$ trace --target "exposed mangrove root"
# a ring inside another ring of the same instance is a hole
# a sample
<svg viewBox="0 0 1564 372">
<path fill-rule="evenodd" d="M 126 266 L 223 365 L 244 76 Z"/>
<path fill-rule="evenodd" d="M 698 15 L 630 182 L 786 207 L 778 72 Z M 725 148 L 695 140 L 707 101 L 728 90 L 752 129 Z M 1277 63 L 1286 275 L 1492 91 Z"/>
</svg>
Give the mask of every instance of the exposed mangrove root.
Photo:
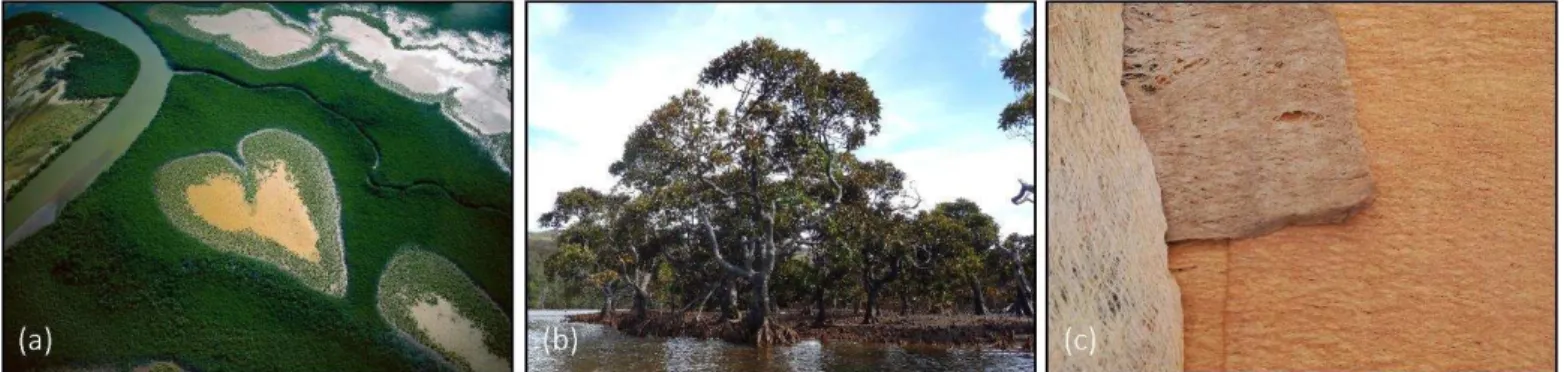
<svg viewBox="0 0 1564 372">
<path fill-rule="evenodd" d="M 909 316 L 879 315 L 873 324 L 860 324 L 850 312 L 828 311 L 830 325 L 814 328 L 808 326 L 814 317 L 807 313 L 788 314 L 772 319 L 758 332 L 749 332 L 743 322 L 723 320 L 715 314 L 689 312 L 681 316 L 677 311 L 649 311 L 645 319 L 638 321 L 630 311 L 623 311 L 606 318 L 597 313 L 568 316 L 569 321 L 604 325 L 636 337 L 674 337 L 717 338 L 735 344 L 758 346 L 783 346 L 809 339 L 816 339 L 822 342 L 851 342 L 900 345 L 975 346 L 1011 350 L 1032 350 L 1035 343 L 1035 319 L 1001 315 L 982 316 L 916 315 Z"/>
<path fill-rule="evenodd" d="M 763 322 L 759 328 L 753 332 L 749 339 L 743 340 L 760 347 L 776 345 L 790 345 L 798 342 L 800 338 L 798 333 L 791 328 L 767 320 Z"/>
</svg>

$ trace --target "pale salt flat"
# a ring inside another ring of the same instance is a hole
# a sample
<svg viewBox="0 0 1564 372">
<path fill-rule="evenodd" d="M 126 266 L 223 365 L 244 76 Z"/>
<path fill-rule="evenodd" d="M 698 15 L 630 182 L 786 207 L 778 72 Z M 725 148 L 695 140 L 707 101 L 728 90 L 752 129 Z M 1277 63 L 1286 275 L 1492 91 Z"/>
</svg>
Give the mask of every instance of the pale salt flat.
<svg viewBox="0 0 1564 372">
<path fill-rule="evenodd" d="M 493 354 L 483 343 L 484 333 L 476 324 L 462 316 L 455 308 L 454 304 L 439 296 L 434 294 L 434 302 L 417 301 L 409 309 L 418 327 L 431 341 L 462 359 L 475 371 L 511 371 L 509 360 Z"/>
<path fill-rule="evenodd" d="M 511 103 L 506 91 L 509 82 L 504 79 L 498 67 L 489 64 L 464 61 L 445 49 L 417 49 L 405 50 L 396 48 L 390 36 L 356 17 L 348 16 L 335 16 L 325 19 L 330 31 L 326 36 L 343 41 L 345 45 L 339 51 L 384 67 L 383 78 L 415 94 L 438 95 L 450 92 L 460 106 L 453 110 L 456 117 L 484 135 L 511 131 Z"/>
<path fill-rule="evenodd" d="M 210 34 L 230 37 L 252 51 L 264 56 L 277 57 L 305 50 L 314 45 L 315 41 L 313 35 L 295 28 L 285 25 L 269 12 L 245 8 L 218 15 L 192 15 L 187 17 L 190 26 Z"/>
<path fill-rule="evenodd" d="M 497 34 L 486 34 L 474 31 L 461 33 L 450 30 L 434 30 L 432 21 L 426 17 L 415 13 L 398 11 L 395 7 L 382 7 L 377 17 L 385 21 L 391 34 L 397 37 L 404 46 L 419 47 L 444 47 L 465 59 L 498 62 L 508 57 L 510 53 L 510 40 L 508 36 Z M 453 9 L 466 8 L 463 12 L 477 12 L 486 11 L 488 4 L 474 4 L 458 3 L 452 5 Z"/>
</svg>

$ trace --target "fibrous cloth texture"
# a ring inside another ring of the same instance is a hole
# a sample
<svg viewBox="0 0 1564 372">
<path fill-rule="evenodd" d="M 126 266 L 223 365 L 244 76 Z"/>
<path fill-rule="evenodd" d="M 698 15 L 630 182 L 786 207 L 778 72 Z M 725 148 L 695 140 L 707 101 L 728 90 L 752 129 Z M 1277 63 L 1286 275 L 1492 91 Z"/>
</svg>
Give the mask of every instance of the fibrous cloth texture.
<svg viewBox="0 0 1564 372">
<path fill-rule="evenodd" d="M 1167 249 L 1163 238 L 1166 227 L 1150 152 L 1130 121 L 1129 107 L 1120 85 L 1123 25 L 1120 4 L 1049 4 L 1047 27 L 1049 87 L 1054 92 L 1047 96 L 1047 163 L 1048 232 L 1047 345 L 1050 371 L 1176 371 L 1182 368 L 1181 314 L 1178 289 L 1167 267 Z M 1076 335 L 1091 332 L 1093 339 L 1071 339 L 1075 346 L 1091 346 L 1090 350 L 1066 349 L 1066 332 Z"/>
</svg>

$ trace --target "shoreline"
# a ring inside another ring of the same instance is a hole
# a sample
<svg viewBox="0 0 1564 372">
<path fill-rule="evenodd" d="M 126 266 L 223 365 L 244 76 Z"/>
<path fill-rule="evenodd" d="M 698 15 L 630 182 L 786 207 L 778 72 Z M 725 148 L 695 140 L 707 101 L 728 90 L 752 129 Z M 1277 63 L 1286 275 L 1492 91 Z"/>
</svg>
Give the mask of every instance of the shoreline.
<svg viewBox="0 0 1564 372">
<path fill-rule="evenodd" d="M 884 345 L 952 347 L 979 347 L 1010 351 L 1033 351 L 1035 343 L 1035 317 L 1028 318 L 1006 315 L 936 314 L 914 314 L 903 316 L 890 312 L 880 315 L 876 324 L 861 324 L 862 314 L 854 314 L 848 310 L 827 310 L 827 324 L 822 327 L 811 327 L 814 317 L 808 312 L 789 312 L 781 314 L 772 320 L 773 324 L 789 327 L 796 333 L 798 341 L 814 339 L 824 343 L 839 341 Z M 613 328 L 632 336 L 643 337 L 690 337 L 703 339 L 718 338 L 736 344 L 744 344 L 742 336 L 742 321 L 728 322 L 717 320 L 720 314 L 715 312 L 688 313 L 680 320 L 675 312 L 649 310 L 645 321 L 637 324 L 629 310 L 617 310 L 612 318 L 606 319 L 598 312 L 563 316 L 566 322 L 599 324 Z"/>
</svg>

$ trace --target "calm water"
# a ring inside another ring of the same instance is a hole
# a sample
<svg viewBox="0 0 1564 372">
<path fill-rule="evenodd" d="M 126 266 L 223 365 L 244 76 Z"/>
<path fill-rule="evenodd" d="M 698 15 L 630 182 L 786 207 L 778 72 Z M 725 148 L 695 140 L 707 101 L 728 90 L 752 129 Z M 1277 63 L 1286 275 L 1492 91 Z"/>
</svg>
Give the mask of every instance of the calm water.
<svg viewBox="0 0 1564 372">
<path fill-rule="evenodd" d="M 140 66 L 137 77 L 127 94 L 91 129 L 63 153 L 54 159 L 17 193 L 13 199 L 4 203 L 4 245 L 8 247 L 52 222 L 64 204 L 84 191 L 92 181 L 124 153 L 155 116 L 165 97 L 172 74 L 166 61 L 148 35 L 125 16 L 100 4 L 75 3 L 47 4 L 38 3 L 20 4 L 11 3 L 4 6 L 5 17 L 36 11 L 50 12 L 87 29 L 113 38 L 133 51 L 138 57 Z"/>
<path fill-rule="evenodd" d="M 646 338 L 632 337 L 598 325 L 564 322 L 564 315 L 590 313 L 596 310 L 527 310 L 526 371 L 864 371 L 1033 371 L 1036 357 L 1030 353 L 990 350 L 899 347 L 839 342 L 825 344 L 811 340 L 787 347 L 776 347 L 765 350 L 728 344 L 722 341 L 685 338 Z M 567 344 L 562 352 L 546 345 L 551 339 L 576 346 L 574 356 Z M 556 331 L 570 342 L 553 336 Z"/>
</svg>

